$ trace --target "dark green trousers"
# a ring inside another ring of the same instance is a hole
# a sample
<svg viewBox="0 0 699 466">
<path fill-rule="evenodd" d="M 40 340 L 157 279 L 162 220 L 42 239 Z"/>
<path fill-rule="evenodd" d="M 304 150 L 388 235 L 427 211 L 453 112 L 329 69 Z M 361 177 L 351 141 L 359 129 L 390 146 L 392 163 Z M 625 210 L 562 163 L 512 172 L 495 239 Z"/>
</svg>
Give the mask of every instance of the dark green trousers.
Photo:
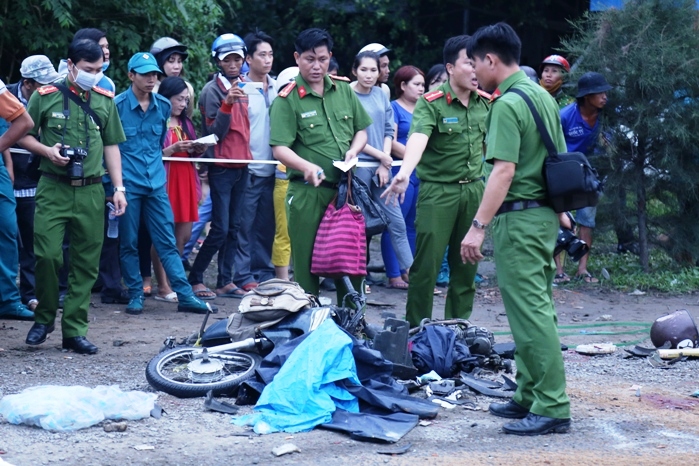
<svg viewBox="0 0 699 466">
<path fill-rule="evenodd" d="M 36 257 L 36 294 L 39 304 L 35 311 L 35 322 L 47 325 L 53 323 L 56 317 L 58 306 L 58 274 L 63 262 L 62 244 L 65 232 L 70 233 L 68 289 L 65 299 L 61 324 L 64 338 L 86 336 L 88 328 L 88 313 L 92 288 L 98 275 L 100 255 L 103 241 L 105 192 L 101 183 L 82 187 L 73 187 L 42 177 L 37 188 L 35 217 L 34 250 Z"/>
<path fill-rule="evenodd" d="M 318 296 L 319 290 L 320 277 L 311 273 L 311 263 L 314 244 L 317 231 L 324 213 L 327 207 L 337 194 L 337 190 L 321 186 L 317 187 L 300 182 L 291 181 L 289 185 L 286 197 L 286 203 L 288 223 L 288 231 L 290 239 L 294 281 L 298 282 L 305 291 Z M 340 279 L 336 282 L 337 294 L 337 301 L 339 306 L 347 293 L 347 289 Z M 356 291 L 361 292 L 361 288 L 364 277 L 352 277 L 351 282 Z"/>
<path fill-rule="evenodd" d="M 410 285 L 408 289 L 406 308 L 406 318 L 412 326 L 417 326 L 423 318 L 432 318 L 433 292 L 446 247 L 449 246 L 448 262 L 450 267 L 450 279 L 445 308 L 445 318 L 469 318 L 472 311 L 475 294 L 475 277 L 477 270 L 477 265 L 463 263 L 460 256 L 461 242 L 468 231 L 481 201 L 485 184 L 481 181 L 464 184 L 451 184 L 424 182 L 420 183 L 417 205 L 416 223 L 416 255 L 409 274 Z"/>
<path fill-rule="evenodd" d="M 516 346 L 515 358 L 518 388 L 513 398 L 515 402 L 529 409 L 532 413 L 553 418 L 570 418 L 570 403 L 565 391 L 566 384 L 564 367 L 557 327 L 557 317 L 552 296 L 552 283 L 555 272 L 555 267 L 552 256 L 557 236 L 559 221 L 552 209 L 544 207 L 498 215 L 492 223 L 497 277 L 508 320 Z"/>
</svg>

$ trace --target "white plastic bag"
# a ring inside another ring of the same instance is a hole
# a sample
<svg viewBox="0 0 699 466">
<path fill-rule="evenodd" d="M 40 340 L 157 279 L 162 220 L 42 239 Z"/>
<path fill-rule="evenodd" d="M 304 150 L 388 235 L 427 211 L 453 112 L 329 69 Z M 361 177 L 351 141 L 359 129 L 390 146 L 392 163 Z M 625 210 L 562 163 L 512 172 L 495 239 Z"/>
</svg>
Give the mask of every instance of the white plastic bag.
<svg viewBox="0 0 699 466">
<path fill-rule="evenodd" d="M 30 387 L 15 395 L 7 395 L 0 400 L 0 413 L 9 423 L 34 425 L 47 430 L 62 432 L 78 430 L 94 425 L 106 419 L 117 420 L 121 419 L 134 420 L 148 417 L 154 406 L 157 395 L 137 391 L 123 392 L 116 386 L 99 386 L 94 389 L 82 386 L 49 386 Z"/>
</svg>

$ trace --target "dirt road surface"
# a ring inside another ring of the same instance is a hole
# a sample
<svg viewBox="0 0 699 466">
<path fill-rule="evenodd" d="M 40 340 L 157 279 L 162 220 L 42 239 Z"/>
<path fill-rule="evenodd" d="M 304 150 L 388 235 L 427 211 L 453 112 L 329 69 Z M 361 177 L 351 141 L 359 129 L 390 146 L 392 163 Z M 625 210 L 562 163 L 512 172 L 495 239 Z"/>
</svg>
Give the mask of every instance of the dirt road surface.
<svg viewBox="0 0 699 466">
<path fill-rule="evenodd" d="M 230 416 L 204 411 L 202 399 L 182 400 L 160 392 L 157 400 L 166 412 L 162 418 L 128 422 L 127 431 L 106 433 L 101 425 L 70 433 L 52 433 L 35 427 L 17 426 L 0 421 L 0 459 L 15 465 L 120 465 L 315 464 L 330 465 L 461 464 L 632 465 L 696 464 L 699 451 L 699 399 L 688 396 L 699 389 L 699 361 L 681 362 L 666 370 L 652 367 L 645 359 L 624 359 L 622 350 L 607 356 L 583 356 L 571 350 L 564 353 L 572 409 L 573 427 L 570 433 L 528 438 L 505 435 L 499 430 L 504 421 L 487 414 L 487 405 L 494 400 L 478 395 L 478 411 L 462 409 L 442 410 L 429 426 L 418 426 L 394 446 L 350 440 L 346 435 L 318 429 L 306 433 L 257 436 L 230 423 Z M 147 300 L 143 316 L 126 316 L 123 306 L 99 304 L 99 295 L 94 294 L 89 337 L 101 350 L 96 356 L 84 356 L 62 351 L 59 329 L 40 347 L 29 347 L 23 342 L 31 323 L 0 320 L 0 394 L 7 395 L 38 385 L 118 385 L 124 390 L 153 391 L 145 380 L 145 367 L 168 336 L 185 337 L 201 325 L 201 317 L 177 313 L 174 305 Z M 649 347 L 647 334 L 594 335 L 590 332 L 632 332 L 640 328 L 618 323 L 651 322 L 658 316 L 684 307 L 697 319 L 699 312 L 696 296 L 637 296 L 607 291 L 598 286 L 554 290 L 560 326 L 577 326 L 561 339 L 572 348 L 581 343 L 621 342 L 641 339 Z M 499 292 L 485 283 L 479 290 L 471 322 L 498 332 L 509 331 Z M 406 292 L 373 285 L 367 317 L 373 323 L 382 323 L 382 313 L 391 312 L 403 317 Z M 215 302 L 222 310 L 215 318 L 224 318 L 237 307 L 237 300 L 219 298 Z M 275 458 L 270 450 L 291 441 L 301 452 Z M 411 443 L 408 453 L 400 455 L 378 455 L 378 449 L 402 446 Z M 443 313 L 444 297 L 435 297 L 435 318 Z M 508 335 L 497 335 L 496 342 L 510 341 Z M 480 269 L 492 277 L 492 265 Z M 136 450 L 139 445 L 153 446 L 148 450 Z M 250 413 L 250 407 L 243 407 L 241 414 Z M 591 325 L 606 322 L 605 328 Z"/>
</svg>

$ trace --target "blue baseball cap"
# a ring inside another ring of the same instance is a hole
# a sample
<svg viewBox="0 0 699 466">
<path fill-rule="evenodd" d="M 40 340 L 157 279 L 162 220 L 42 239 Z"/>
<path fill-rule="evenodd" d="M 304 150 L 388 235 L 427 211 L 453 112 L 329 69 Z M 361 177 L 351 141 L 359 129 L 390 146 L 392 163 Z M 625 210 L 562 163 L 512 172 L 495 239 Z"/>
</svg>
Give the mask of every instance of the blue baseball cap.
<svg viewBox="0 0 699 466">
<path fill-rule="evenodd" d="M 128 71 L 140 74 L 146 74 L 152 72 L 157 72 L 162 73 L 161 69 L 158 67 L 157 62 L 155 58 L 151 53 L 143 52 L 139 52 L 132 56 L 128 63 Z"/>
</svg>

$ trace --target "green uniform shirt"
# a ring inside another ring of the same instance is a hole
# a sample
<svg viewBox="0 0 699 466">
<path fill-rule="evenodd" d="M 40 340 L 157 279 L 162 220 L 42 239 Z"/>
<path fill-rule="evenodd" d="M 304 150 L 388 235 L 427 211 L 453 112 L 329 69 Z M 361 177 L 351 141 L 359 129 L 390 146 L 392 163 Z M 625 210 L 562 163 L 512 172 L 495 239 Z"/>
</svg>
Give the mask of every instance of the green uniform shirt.
<svg viewBox="0 0 699 466">
<path fill-rule="evenodd" d="M 529 108 L 526 103 L 519 95 L 505 92 L 514 87 L 523 91 L 530 97 L 539 113 L 558 151 L 565 152 L 566 146 L 561 124 L 559 110 L 555 101 L 547 91 L 527 78 L 524 72 L 519 71 L 503 81 L 493 95 L 495 99 L 487 119 L 486 154 L 487 161 L 499 160 L 516 163 L 516 171 L 505 201 L 526 200 L 540 200 L 546 198 L 546 185 L 542 172 L 544 160 L 548 154 Z"/>
<path fill-rule="evenodd" d="M 87 178 L 104 175 L 103 158 L 104 146 L 118 144 L 126 140 L 113 98 L 94 91 L 78 93 L 84 101 L 89 94 L 89 105 L 99 117 L 104 128 L 102 134 L 94 121 L 73 101 L 69 100 L 69 116 L 67 120 L 63 114 L 64 96 L 56 87 L 48 85 L 41 88 L 30 97 L 27 110 L 34 122 L 34 127 L 28 133 L 40 140 L 43 145 L 52 146 L 62 141 L 63 132 L 65 128 L 64 145 L 73 147 L 88 148 L 88 156 L 83 160 L 84 176 Z M 54 165 L 48 158 L 42 158 L 39 170 L 62 176 L 66 176 L 66 168 Z M 71 89 L 71 85 L 67 80 L 62 83 Z"/>
<path fill-rule="evenodd" d="M 467 108 L 455 96 L 450 84 L 446 82 L 435 90 L 422 96 L 418 101 L 413 113 L 410 134 L 419 133 L 430 137 L 417 169 L 418 178 L 422 181 L 448 183 L 455 183 L 461 180 L 473 180 L 484 176 L 483 147 L 486 126 L 485 122 L 489 107 L 488 101 L 475 92 L 471 92 Z"/>
<path fill-rule="evenodd" d="M 336 81 L 325 75 L 324 80 L 324 96 L 317 95 L 299 74 L 293 88 L 286 87 L 273 102 L 270 112 L 270 120 L 271 130 L 270 145 L 290 147 L 300 157 L 322 167 L 328 183 L 337 183 L 340 179 L 341 171 L 332 165 L 332 161 L 343 160 L 355 134 L 369 126 L 372 122 L 353 91 L 346 82 Z M 289 179 L 303 179 L 303 173 L 289 168 L 287 172 Z"/>
</svg>

